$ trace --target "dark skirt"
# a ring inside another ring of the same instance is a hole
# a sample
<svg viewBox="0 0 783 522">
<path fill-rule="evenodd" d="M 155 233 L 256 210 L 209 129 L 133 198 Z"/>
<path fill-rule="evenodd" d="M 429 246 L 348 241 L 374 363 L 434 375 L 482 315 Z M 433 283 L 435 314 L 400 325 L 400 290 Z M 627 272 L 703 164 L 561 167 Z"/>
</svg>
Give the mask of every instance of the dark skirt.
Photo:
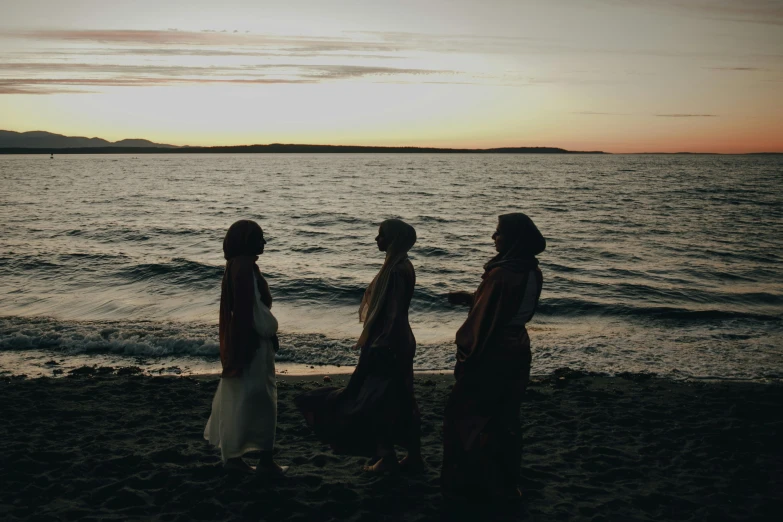
<svg viewBox="0 0 783 522">
<path fill-rule="evenodd" d="M 330 445 L 335 453 L 363 456 L 376 456 L 379 447 L 391 448 L 395 444 L 408 448 L 419 445 L 419 414 L 412 386 L 412 362 L 401 362 L 386 348 L 373 350 L 363 350 L 356 368 L 345 388 L 326 387 L 304 393 L 295 399 L 296 404 L 308 424 L 322 441 Z"/>
<path fill-rule="evenodd" d="M 522 336 L 504 339 L 493 350 L 499 356 L 486 359 L 475 365 L 458 363 L 455 369 L 456 382 L 448 398 L 444 418 L 444 454 L 441 483 L 445 495 L 475 498 L 493 498 L 513 495 L 517 488 L 521 461 L 522 433 L 519 415 L 521 403 L 529 379 L 531 358 L 529 338 L 525 332 Z"/>
</svg>

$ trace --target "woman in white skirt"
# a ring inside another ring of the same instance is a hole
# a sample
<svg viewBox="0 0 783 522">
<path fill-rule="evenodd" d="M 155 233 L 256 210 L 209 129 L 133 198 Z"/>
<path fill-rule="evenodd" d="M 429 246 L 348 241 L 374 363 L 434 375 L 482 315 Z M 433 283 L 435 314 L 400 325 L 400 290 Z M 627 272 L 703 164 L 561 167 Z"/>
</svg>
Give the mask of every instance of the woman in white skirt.
<svg viewBox="0 0 783 522">
<path fill-rule="evenodd" d="M 257 451 L 262 455 L 256 471 L 282 475 L 288 469 L 278 465 L 273 459 L 277 413 L 277 394 L 274 358 L 278 347 L 277 334 L 278 323 L 271 312 L 272 298 L 266 281 L 261 274 L 256 262 L 266 243 L 261 227 L 253 221 L 243 219 L 231 225 L 224 239 L 223 246 L 224 256 L 227 262 L 222 282 L 219 320 L 220 354 L 223 371 L 203 437 L 220 449 L 224 468 L 248 472 L 254 470 L 241 458 L 246 452 Z"/>
</svg>

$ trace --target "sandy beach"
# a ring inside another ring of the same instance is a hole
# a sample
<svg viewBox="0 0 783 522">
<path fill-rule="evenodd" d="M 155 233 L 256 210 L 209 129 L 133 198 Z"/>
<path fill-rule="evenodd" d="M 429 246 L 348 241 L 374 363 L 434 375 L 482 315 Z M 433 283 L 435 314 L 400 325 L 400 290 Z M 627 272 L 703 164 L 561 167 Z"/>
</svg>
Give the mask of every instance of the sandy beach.
<svg viewBox="0 0 783 522">
<path fill-rule="evenodd" d="M 453 379 L 450 374 L 417 374 L 416 390 L 423 416 L 423 452 L 429 469 L 422 475 L 373 476 L 359 472 L 366 459 L 334 455 L 314 438 L 293 406 L 293 398 L 302 391 L 325 385 L 322 376 L 279 376 L 278 462 L 292 466 L 289 477 L 281 481 L 225 473 L 217 452 L 201 438 L 217 382 L 217 378 L 155 377 L 137 374 L 133 368 L 83 368 L 64 377 L 31 379 L 5 376 L 0 383 L 0 517 L 4 520 L 355 520 L 538 520 L 640 521 L 649 520 L 778 520 L 783 506 L 783 454 L 779 437 L 783 430 L 783 387 L 778 384 L 715 382 L 674 382 L 638 374 L 610 377 L 563 370 L 531 382 L 521 411 L 526 433 L 522 474 L 523 499 L 495 506 L 444 504 L 437 486 L 442 452 L 440 429 L 444 403 Z M 332 385 L 345 383 L 347 375 L 331 375 Z"/>
</svg>

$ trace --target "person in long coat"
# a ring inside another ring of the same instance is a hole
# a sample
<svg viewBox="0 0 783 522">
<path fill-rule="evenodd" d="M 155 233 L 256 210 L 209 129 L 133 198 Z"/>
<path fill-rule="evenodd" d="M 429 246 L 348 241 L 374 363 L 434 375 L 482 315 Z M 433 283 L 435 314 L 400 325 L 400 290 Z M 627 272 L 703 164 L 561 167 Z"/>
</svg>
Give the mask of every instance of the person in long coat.
<svg viewBox="0 0 783 522">
<path fill-rule="evenodd" d="M 454 372 L 456 382 L 448 398 L 444 418 L 444 454 L 441 481 L 444 495 L 463 498 L 493 498 L 519 495 L 518 480 L 521 461 L 522 434 L 519 416 L 522 398 L 529 380 L 531 363 L 530 339 L 525 325 L 533 317 L 542 289 L 543 279 L 536 256 L 545 250 L 546 241 L 530 218 L 522 213 L 500 215 L 493 237 L 497 254 L 485 265 L 481 283 L 475 293 L 453 292 L 448 296 L 451 303 L 470 305 L 467 318 L 456 334 L 457 360 Z"/>
</svg>

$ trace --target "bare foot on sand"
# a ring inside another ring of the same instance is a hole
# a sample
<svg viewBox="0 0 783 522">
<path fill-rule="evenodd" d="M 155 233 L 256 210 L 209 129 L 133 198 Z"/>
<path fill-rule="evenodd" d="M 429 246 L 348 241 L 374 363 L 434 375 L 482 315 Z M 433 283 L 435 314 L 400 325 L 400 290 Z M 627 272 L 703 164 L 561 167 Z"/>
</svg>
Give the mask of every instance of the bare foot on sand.
<svg viewBox="0 0 783 522">
<path fill-rule="evenodd" d="M 391 456 L 378 459 L 373 465 L 363 466 L 362 471 L 369 473 L 382 473 L 387 472 L 394 473 L 399 471 L 399 464 L 396 459 L 396 457 Z"/>
<path fill-rule="evenodd" d="M 399 467 L 401 472 L 408 473 L 422 473 L 425 469 L 425 464 L 421 456 L 422 455 L 410 455 L 403 458 L 399 463 Z"/>
<path fill-rule="evenodd" d="M 228 471 L 233 472 L 247 473 L 251 473 L 256 470 L 256 468 L 247 464 L 241 457 L 229 459 L 225 462 L 223 467 Z"/>
</svg>

